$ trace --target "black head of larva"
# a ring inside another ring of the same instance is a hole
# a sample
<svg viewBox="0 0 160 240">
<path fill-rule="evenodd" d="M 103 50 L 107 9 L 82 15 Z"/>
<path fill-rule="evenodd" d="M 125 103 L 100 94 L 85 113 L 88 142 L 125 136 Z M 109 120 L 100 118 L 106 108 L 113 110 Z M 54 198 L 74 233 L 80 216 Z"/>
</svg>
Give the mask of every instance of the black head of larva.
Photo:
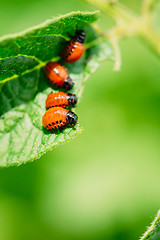
<svg viewBox="0 0 160 240">
<path fill-rule="evenodd" d="M 74 82 L 72 81 L 70 77 L 68 77 L 64 82 L 62 86 L 62 88 L 66 89 L 64 90 L 68 90 L 72 89 L 73 85 L 74 87 Z"/>
<path fill-rule="evenodd" d="M 75 94 L 68 93 L 68 99 L 69 105 L 74 106 L 75 106 L 77 102 L 77 98 Z"/>
<path fill-rule="evenodd" d="M 77 41 L 81 43 L 84 43 L 86 36 L 85 32 L 83 30 L 79 30 L 76 32 L 76 36 L 75 36 Z"/>
<path fill-rule="evenodd" d="M 76 114 L 70 111 L 67 113 L 66 119 L 68 124 L 70 124 L 74 129 L 75 124 L 77 123 L 78 117 Z"/>
</svg>

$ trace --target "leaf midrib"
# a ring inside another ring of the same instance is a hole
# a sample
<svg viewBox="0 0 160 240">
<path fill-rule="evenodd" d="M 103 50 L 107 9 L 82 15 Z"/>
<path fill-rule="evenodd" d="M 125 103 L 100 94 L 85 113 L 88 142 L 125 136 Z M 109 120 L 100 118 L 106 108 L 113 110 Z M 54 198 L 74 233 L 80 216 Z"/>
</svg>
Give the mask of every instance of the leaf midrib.
<svg viewBox="0 0 160 240">
<path fill-rule="evenodd" d="M 25 71 L 19 75 L 15 74 L 13 76 L 6 78 L 5 79 L 0 81 L 0 85 L 17 78 L 20 76 L 22 76 L 28 73 L 30 73 L 35 70 L 40 70 L 40 68 L 44 67 L 48 61 L 58 61 L 60 60 L 60 56 L 58 56 L 46 61 L 42 61 L 36 57 L 35 56 L 20 54 L 13 56 L 4 58 L 0 58 L 0 60 L 6 59 L 9 58 L 21 56 L 22 57 L 31 58 L 40 63 L 38 64 L 34 67 L 30 69 Z M 86 51 L 89 48 L 94 46 L 98 44 L 99 42 L 104 40 L 102 37 L 99 41 L 99 39 L 95 41 L 95 40 L 92 41 L 88 44 L 86 44 Z M 2 89 L 1 87 L 0 91 L 0 93 Z M 52 36 L 54 36 L 53 34 Z"/>
<path fill-rule="evenodd" d="M 40 70 L 41 68 L 45 66 L 48 61 L 44 61 L 44 62 L 40 60 L 39 59 L 39 64 L 38 64 L 34 67 L 30 69 L 25 71 L 19 75 L 16 74 L 10 77 L 6 78 L 5 79 L 0 81 L 0 84 L 3 84 L 19 77 L 19 76 L 23 76 L 24 75 L 32 72 L 36 70 Z M 54 58 L 49 61 L 57 61 L 61 58 L 59 57 L 54 57 Z M 24 56 L 26 57 L 35 59 L 33 56 L 21 55 L 19 56 Z M 1 87 L 0 92 L 2 89 Z"/>
</svg>

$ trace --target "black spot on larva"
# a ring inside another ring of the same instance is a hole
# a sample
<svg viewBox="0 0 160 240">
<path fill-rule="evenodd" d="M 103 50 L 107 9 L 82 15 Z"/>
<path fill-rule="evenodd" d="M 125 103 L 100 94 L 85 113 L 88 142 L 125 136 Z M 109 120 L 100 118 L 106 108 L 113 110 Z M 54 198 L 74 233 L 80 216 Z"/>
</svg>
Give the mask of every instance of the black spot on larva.
<svg viewBox="0 0 160 240">
<path fill-rule="evenodd" d="M 48 125 L 51 126 L 51 124 Z"/>
<path fill-rule="evenodd" d="M 72 53 L 67 54 L 70 56 L 71 54 Z"/>
<path fill-rule="evenodd" d="M 60 124 L 62 121 L 63 120 L 60 120 Z"/>
<path fill-rule="evenodd" d="M 66 124 L 68 122 L 64 121 L 63 124 Z"/>
<path fill-rule="evenodd" d="M 55 105 L 55 107 L 58 107 L 58 105 Z"/>
<path fill-rule="evenodd" d="M 52 122 L 53 125 L 56 123 Z"/>
<path fill-rule="evenodd" d="M 58 121 L 55 122 L 58 124 Z"/>
</svg>

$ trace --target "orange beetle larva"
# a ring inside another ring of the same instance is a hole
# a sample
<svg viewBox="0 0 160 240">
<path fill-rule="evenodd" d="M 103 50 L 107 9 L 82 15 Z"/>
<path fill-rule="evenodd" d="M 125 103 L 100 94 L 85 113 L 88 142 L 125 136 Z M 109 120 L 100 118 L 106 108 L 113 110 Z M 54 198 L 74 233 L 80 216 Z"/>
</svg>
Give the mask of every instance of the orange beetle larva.
<svg viewBox="0 0 160 240">
<path fill-rule="evenodd" d="M 71 63 L 76 61 L 80 58 L 81 58 L 84 53 L 85 49 L 84 43 L 86 36 L 85 32 L 82 30 L 78 30 L 80 31 L 76 31 L 76 35 L 68 42 L 66 47 L 63 50 L 61 56 L 64 61 L 68 63 Z"/>
<path fill-rule="evenodd" d="M 74 127 L 77 122 L 78 118 L 76 114 L 70 111 L 65 109 L 66 108 L 58 107 L 53 107 L 48 109 L 43 116 L 42 121 L 43 126 L 49 130 L 53 130 L 55 129 L 62 128 L 67 125 L 71 125 L 74 129 Z"/>
<path fill-rule="evenodd" d="M 75 94 L 60 92 L 53 92 L 55 93 L 51 93 L 47 96 L 46 103 L 46 108 L 57 107 L 63 107 L 65 108 L 66 106 L 70 106 L 74 107 L 77 102 L 77 98 Z"/>
<path fill-rule="evenodd" d="M 50 82 L 50 83 L 54 85 L 62 88 L 66 90 L 70 90 L 73 86 L 74 84 L 70 77 L 69 76 L 68 71 L 66 67 L 56 62 L 48 62 L 45 67 L 45 71 L 46 75 Z"/>
</svg>

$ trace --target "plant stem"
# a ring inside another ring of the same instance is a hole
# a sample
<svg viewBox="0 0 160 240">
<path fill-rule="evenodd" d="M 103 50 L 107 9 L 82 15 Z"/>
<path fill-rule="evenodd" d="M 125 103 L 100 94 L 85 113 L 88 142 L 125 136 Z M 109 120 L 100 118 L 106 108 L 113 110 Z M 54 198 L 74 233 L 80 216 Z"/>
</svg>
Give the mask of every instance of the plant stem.
<svg viewBox="0 0 160 240">
<path fill-rule="evenodd" d="M 97 7 L 102 11 L 110 16 L 116 21 L 121 21 L 119 20 L 126 21 L 133 21 L 134 16 L 133 13 L 130 13 L 129 9 L 125 8 L 126 7 L 121 4 L 117 3 L 113 3 L 109 1 L 103 0 L 83 0 L 86 2 Z"/>
<path fill-rule="evenodd" d="M 143 1 L 142 10 L 142 16 L 139 16 L 135 14 L 126 7 L 123 5 L 119 3 L 114 3 L 108 0 L 84 0 L 87 2 L 97 7 L 102 11 L 111 17 L 116 21 L 116 25 L 110 32 L 105 35 L 108 36 L 112 39 L 125 37 L 138 36 L 146 40 L 146 41 L 158 56 L 160 56 L 160 35 L 153 26 L 152 23 L 153 11 L 152 13 L 153 6 L 156 1 L 157 0 L 145 0 Z"/>
<path fill-rule="evenodd" d="M 118 46 L 118 38 L 114 37 L 109 39 L 111 40 L 110 41 L 114 50 L 115 60 L 114 70 L 117 71 L 119 71 L 121 68 L 121 57 L 120 50 Z"/>
</svg>

